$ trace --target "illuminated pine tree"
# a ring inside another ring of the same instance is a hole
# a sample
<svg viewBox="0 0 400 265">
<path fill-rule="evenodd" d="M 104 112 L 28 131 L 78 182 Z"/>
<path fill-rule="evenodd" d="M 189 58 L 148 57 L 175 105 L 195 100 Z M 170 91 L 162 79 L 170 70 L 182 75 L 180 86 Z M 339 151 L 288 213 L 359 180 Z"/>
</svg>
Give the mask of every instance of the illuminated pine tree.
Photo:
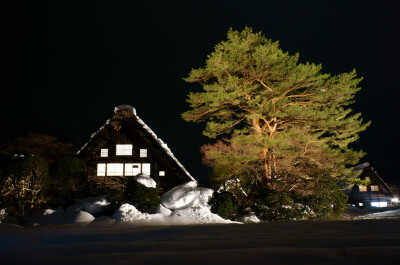
<svg viewBox="0 0 400 265">
<path fill-rule="evenodd" d="M 272 187 L 287 189 L 311 189 L 315 180 L 316 172 L 329 172 L 329 176 L 338 181 L 349 182 L 354 181 L 354 175 L 348 167 L 357 163 L 364 153 L 360 151 L 353 151 L 348 145 L 357 140 L 359 133 L 366 129 L 369 123 L 363 123 L 359 112 L 355 114 L 349 106 L 353 103 L 355 93 L 361 89 L 357 86 L 362 79 L 357 77 L 355 70 L 337 75 L 322 73 L 322 66 L 311 63 L 299 63 L 299 54 L 292 55 L 280 49 L 278 43 L 268 39 L 260 33 L 253 33 L 252 29 L 248 28 L 241 32 L 228 30 L 227 39 L 216 45 L 215 49 L 207 58 L 204 68 L 193 69 L 185 81 L 192 83 L 200 83 L 201 91 L 190 93 L 188 99 L 191 109 L 182 115 L 187 122 L 207 122 L 203 134 L 211 138 L 217 138 L 216 143 L 203 146 L 204 159 L 206 163 L 214 168 L 212 181 L 220 183 L 236 177 L 251 183 L 263 183 Z"/>
</svg>

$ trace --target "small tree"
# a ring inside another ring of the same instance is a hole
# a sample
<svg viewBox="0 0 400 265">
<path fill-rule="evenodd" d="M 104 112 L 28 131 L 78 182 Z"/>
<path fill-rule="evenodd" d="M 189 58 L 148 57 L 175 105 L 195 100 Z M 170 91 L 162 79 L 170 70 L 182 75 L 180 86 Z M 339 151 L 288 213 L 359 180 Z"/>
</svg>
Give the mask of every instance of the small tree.
<svg viewBox="0 0 400 265">
<path fill-rule="evenodd" d="M 48 165 L 43 159 L 37 156 L 25 154 L 26 155 L 16 155 L 10 159 L 8 168 L 3 174 L 0 193 L 8 212 L 18 217 L 24 218 L 26 214 L 27 210 L 31 210 L 44 204 L 46 201 L 44 194 L 46 185 L 49 177 Z"/>
</svg>

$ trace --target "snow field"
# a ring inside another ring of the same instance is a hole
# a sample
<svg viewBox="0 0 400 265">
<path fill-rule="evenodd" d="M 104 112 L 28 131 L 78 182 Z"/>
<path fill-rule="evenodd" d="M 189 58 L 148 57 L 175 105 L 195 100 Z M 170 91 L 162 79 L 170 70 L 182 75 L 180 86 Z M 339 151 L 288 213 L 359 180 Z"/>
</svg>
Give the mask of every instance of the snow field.
<svg viewBox="0 0 400 265">
<path fill-rule="evenodd" d="M 154 214 L 143 213 L 138 210 L 132 205 L 126 203 L 121 205 L 115 212 L 112 217 L 101 216 L 96 218 L 92 215 L 101 213 L 103 207 L 109 204 L 104 196 L 92 198 L 87 198 L 82 201 L 67 208 L 49 209 L 45 210 L 43 214 L 35 216 L 30 223 L 35 226 L 40 225 L 44 225 L 70 223 L 88 223 L 99 220 L 111 219 L 117 221 L 129 222 L 142 225 L 174 225 L 197 224 L 228 223 L 239 223 L 224 219 L 210 211 L 210 207 L 207 202 L 212 198 L 213 190 L 205 188 L 198 188 L 196 182 L 191 181 L 174 188 L 164 194 L 160 198 L 161 202 L 158 206 Z M 155 187 L 155 181 L 146 175 L 141 175 L 135 179 L 148 187 Z"/>
</svg>

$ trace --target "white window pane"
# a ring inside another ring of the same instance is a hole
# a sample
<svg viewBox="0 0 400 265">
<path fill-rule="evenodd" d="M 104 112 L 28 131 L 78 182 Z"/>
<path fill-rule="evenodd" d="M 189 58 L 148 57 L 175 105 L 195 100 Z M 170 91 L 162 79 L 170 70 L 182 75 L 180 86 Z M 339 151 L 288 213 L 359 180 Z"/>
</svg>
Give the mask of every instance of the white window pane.
<svg viewBox="0 0 400 265">
<path fill-rule="evenodd" d="M 140 157 L 147 157 L 147 149 L 140 149 Z"/>
<path fill-rule="evenodd" d="M 125 176 L 135 176 L 140 173 L 141 173 L 141 164 L 139 163 L 126 163 L 125 166 Z"/>
<path fill-rule="evenodd" d="M 108 157 L 108 149 L 101 149 L 101 153 L 100 156 L 103 157 Z"/>
<path fill-rule="evenodd" d="M 362 192 L 367 192 L 367 186 L 359 186 L 359 191 Z"/>
<path fill-rule="evenodd" d="M 132 150 L 133 146 L 130 144 L 117 144 L 116 147 L 116 155 L 132 155 Z"/>
<path fill-rule="evenodd" d="M 106 164 L 98 164 L 97 167 L 97 176 L 105 176 L 106 170 Z"/>
<path fill-rule="evenodd" d="M 111 163 L 107 164 L 107 176 L 123 176 L 123 164 L 121 163 Z"/>
<path fill-rule="evenodd" d="M 146 174 L 146 175 L 150 176 L 150 163 L 143 163 L 142 166 L 142 173 Z"/>
<path fill-rule="evenodd" d="M 159 176 L 165 176 L 165 171 L 159 171 Z"/>
<path fill-rule="evenodd" d="M 379 191 L 379 189 L 378 185 L 371 185 L 370 188 L 371 186 L 371 191 Z"/>
</svg>

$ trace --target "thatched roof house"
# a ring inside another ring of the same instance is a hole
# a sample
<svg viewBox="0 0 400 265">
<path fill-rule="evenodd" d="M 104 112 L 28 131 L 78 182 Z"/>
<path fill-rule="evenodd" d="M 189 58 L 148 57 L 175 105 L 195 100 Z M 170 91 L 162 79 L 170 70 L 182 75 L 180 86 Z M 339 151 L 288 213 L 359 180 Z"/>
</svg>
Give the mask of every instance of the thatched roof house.
<svg viewBox="0 0 400 265">
<path fill-rule="evenodd" d="M 116 189 L 123 188 L 123 182 L 124 178 L 142 173 L 146 174 L 155 180 L 161 191 L 165 191 L 185 182 L 195 180 L 176 158 L 168 147 L 136 114 L 136 110 L 127 104 L 115 107 L 113 116 L 96 132 L 92 135 L 88 142 L 78 151 L 78 156 L 85 161 L 88 169 L 88 178 L 92 190 L 99 189 Z"/>
<path fill-rule="evenodd" d="M 355 170 L 359 172 L 359 178 L 362 180 L 367 180 L 370 182 L 367 186 L 355 185 L 353 187 L 349 193 L 349 198 L 348 202 L 358 207 L 374 206 L 377 207 L 385 207 L 394 205 L 398 205 L 399 191 L 396 186 L 387 184 L 377 173 L 374 169 L 369 163 L 363 163 L 363 164 L 356 166 Z"/>
</svg>

